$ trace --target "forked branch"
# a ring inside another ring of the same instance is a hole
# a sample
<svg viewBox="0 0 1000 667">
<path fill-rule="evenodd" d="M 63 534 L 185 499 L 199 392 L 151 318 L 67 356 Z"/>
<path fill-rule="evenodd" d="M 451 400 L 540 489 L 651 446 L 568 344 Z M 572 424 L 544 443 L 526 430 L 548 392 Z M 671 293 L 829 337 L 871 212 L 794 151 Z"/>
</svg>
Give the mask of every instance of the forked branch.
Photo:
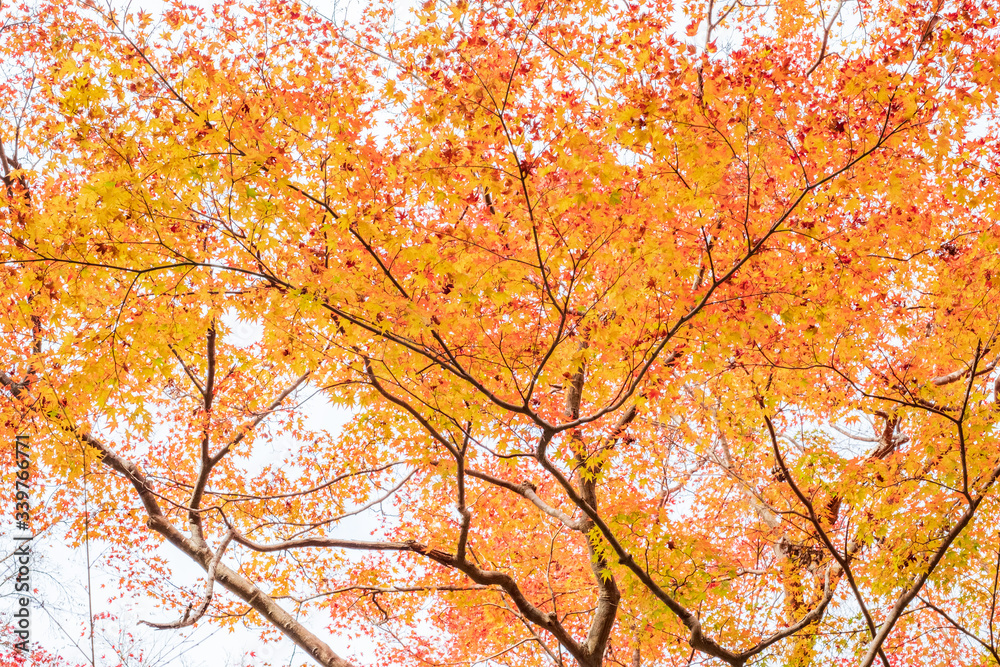
<svg viewBox="0 0 1000 667">
<path fill-rule="evenodd" d="M 226 550 L 233 537 L 231 529 L 224 537 L 214 556 L 208 566 L 205 590 L 201 603 L 194 609 L 189 605 L 180 620 L 168 623 L 159 623 L 148 621 L 140 621 L 144 624 L 157 629 L 177 629 L 193 625 L 203 617 L 211 603 L 214 595 L 214 587 L 217 569 Z"/>
</svg>

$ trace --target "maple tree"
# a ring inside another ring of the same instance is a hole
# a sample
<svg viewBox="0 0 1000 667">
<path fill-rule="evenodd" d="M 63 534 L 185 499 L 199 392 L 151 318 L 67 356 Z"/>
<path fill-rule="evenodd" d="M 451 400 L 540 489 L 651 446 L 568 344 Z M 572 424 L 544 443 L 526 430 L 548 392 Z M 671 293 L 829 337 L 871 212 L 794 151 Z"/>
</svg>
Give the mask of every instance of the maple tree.
<svg viewBox="0 0 1000 667">
<path fill-rule="evenodd" d="M 376 637 L 379 664 L 633 665 L 688 664 L 980 664 L 1000 661 L 996 629 L 1000 455 L 993 443 L 1000 392 L 997 301 L 998 39 L 996 2 L 850 2 L 430 2 L 401 14 L 377 1 L 346 26 L 293 2 L 267 1 L 203 10 L 174 3 L 161 18 L 86 2 L 7 8 L 2 20 L 6 107 L 0 122 L 3 212 L 0 382 L 5 434 L 32 433 L 42 474 L 62 484 L 38 520 L 72 513 L 81 484 L 100 508 L 72 530 L 108 542 L 127 586 L 157 593 L 179 619 L 159 626 L 247 622 L 289 637 L 322 665 L 364 664 L 336 654 L 324 635 Z M 167 570 L 150 546 L 166 541 L 205 569 L 205 581 L 167 587 Z M 308 417 L 316 402 L 350 417 L 339 431 Z M 338 528 L 356 514 L 378 520 L 370 534 Z M 260 328 L 259 337 L 237 335 L 239 323 Z"/>
</svg>

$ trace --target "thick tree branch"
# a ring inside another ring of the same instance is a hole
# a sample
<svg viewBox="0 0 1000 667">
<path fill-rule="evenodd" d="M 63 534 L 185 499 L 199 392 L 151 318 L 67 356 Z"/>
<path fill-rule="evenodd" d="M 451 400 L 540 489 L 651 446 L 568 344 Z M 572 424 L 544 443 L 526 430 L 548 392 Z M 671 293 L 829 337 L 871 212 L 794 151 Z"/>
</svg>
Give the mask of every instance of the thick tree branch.
<svg viewBox="0 0 1000 667">
<path fill-rule="evenodd" d="M 465 559 L 459 559 L 457 555 L 429 547 L 414 540 L 402 542 L 376 542 L 349 540 L 333 538 L 311 538 L 263 544 L 251 540 L 234 531 L 234 541 L 255 551 L 264 552 L 273 552 L 299 548 L 320 547 L 373 551 L 395 551 L 416 553 L 450 569 L 460 571 L 477 584 L 500 588 L 509 596 L 525 619 L 550 633 L 583 665 L 591 665 L 591 659 L 585 648 L 571 636 L 554 615 L 543 612 L 529 601 L 513 578 L 505 573 L 483 569 Z"/>
<path fill-rule="evenodd" d="M 202 496 L 213 466 L 209 449 L 211 433 L 212 410 L 215 391 L 216 359 L 216 333 L 213 321 L 208 330 L 206 344 L 207 371 L 202 394 L 203 412 L 202 416 L 203 424 L 199 464 L 200 468 L 189 503 L 189 525 L 192 538 L 199 544 L 204 544 L 204 533 L 200 509 Z"/>
</svg>

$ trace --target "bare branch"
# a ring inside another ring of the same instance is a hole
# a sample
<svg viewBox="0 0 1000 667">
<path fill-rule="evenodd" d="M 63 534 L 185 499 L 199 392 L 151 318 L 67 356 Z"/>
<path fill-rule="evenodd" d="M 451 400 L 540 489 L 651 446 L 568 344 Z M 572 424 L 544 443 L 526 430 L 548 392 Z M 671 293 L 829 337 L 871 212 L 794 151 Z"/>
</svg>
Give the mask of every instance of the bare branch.
<svg viewBox="0 0 1000 667">
<path fill-rule="evenodd" d="M 549 505 L 536 494 L 537 487 L 530 482 L 526 481 L 519 484 L 513 484 L 492 475 L 471 469 L 467 469 L 466 473 L 470 476 L 484 481 L 490 484 L 506 489 L 523 497 L 530 501 L 539 509 L 546 514 L 558 520 L 564 525 L 572 530 L 579 532 L 584 529 L 584 523 Z"/>
<path fill-rule="evenodd" d="M 830 32 L 834 24 L 842 10 L 843 6 L 846 4 L 846 0 L 838 0 L 838 3 L 834 11 L 826 22 L 823 28 L 823 35 L 819 54 L 813 64 L 806 72 L 804 77 L 810 77 L 820 65 L 825 58 L 827 53 Z"/>
<path fill-rule="evenodd" d="M 970 362 L 963 367 L 947 374 L 933 378 L 929 382 L 935 386 L 944 386 L 956 382 L 970 372 L 974 365 Z M 994 361 L 976 370 L 973 375 L 975 377 L 988 373 L 995 369 L 1000 361 L 1000 355 Z M 1000 377 L 997 381 L 1000 382 Z"/>
<path fill-rule="evenodd" d="M 231 529 L 226 534 L 222 542 L 218 548 L 208 567 L 205 591 L 202 601 L 193 613 L 190 604 L 180 620 L 169 623 L 157 623 L 144 620 L 140 622 L 156 629 L 177 629 L 193 625 L 203 617 L 213 599 L 217 568 L 225 551 L 233 537 L 233 533 Z"/>
</svg>

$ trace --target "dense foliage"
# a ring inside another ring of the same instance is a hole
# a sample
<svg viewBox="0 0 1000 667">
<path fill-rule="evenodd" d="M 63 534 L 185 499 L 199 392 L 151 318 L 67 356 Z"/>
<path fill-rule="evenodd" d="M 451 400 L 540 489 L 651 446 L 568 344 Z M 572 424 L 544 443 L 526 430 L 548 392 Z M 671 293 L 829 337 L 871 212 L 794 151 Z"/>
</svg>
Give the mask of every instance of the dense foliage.
<svg viewBox="0 0 1000 667">
<path fill-rule="evenodd" d="M 88 518 L 88 536 L 105 541 L 127 584 L 162 597 L 183 624 L 248 622 L 289 636 L 320 664 L 660 665 L 963 664 L 999 662 L 995 622 L 1000 561 L 997 427 L 1000 348 L 997 101 L 1000 34 L 993 0 L 724 2 L 436 1 L 399 13 L 377 1 L 346 24 L 294 2 L 268 1 L 202 10 L 175 4 L 160 17 L 82 1 L 2 9 L 0 280 L 0 438 L 30 432 L 54 492 L 39 521 L 72 515 L 82 483 L 102 510 Z M 173 581 L 152 546 L 165 540 L 206 569 L 204 582 Z M 322 637 L 373 636 L 380 654 L 338 656 Z M 324 410 L 347 421 L 341 430 L 313 417 Z"/>
</svg>

